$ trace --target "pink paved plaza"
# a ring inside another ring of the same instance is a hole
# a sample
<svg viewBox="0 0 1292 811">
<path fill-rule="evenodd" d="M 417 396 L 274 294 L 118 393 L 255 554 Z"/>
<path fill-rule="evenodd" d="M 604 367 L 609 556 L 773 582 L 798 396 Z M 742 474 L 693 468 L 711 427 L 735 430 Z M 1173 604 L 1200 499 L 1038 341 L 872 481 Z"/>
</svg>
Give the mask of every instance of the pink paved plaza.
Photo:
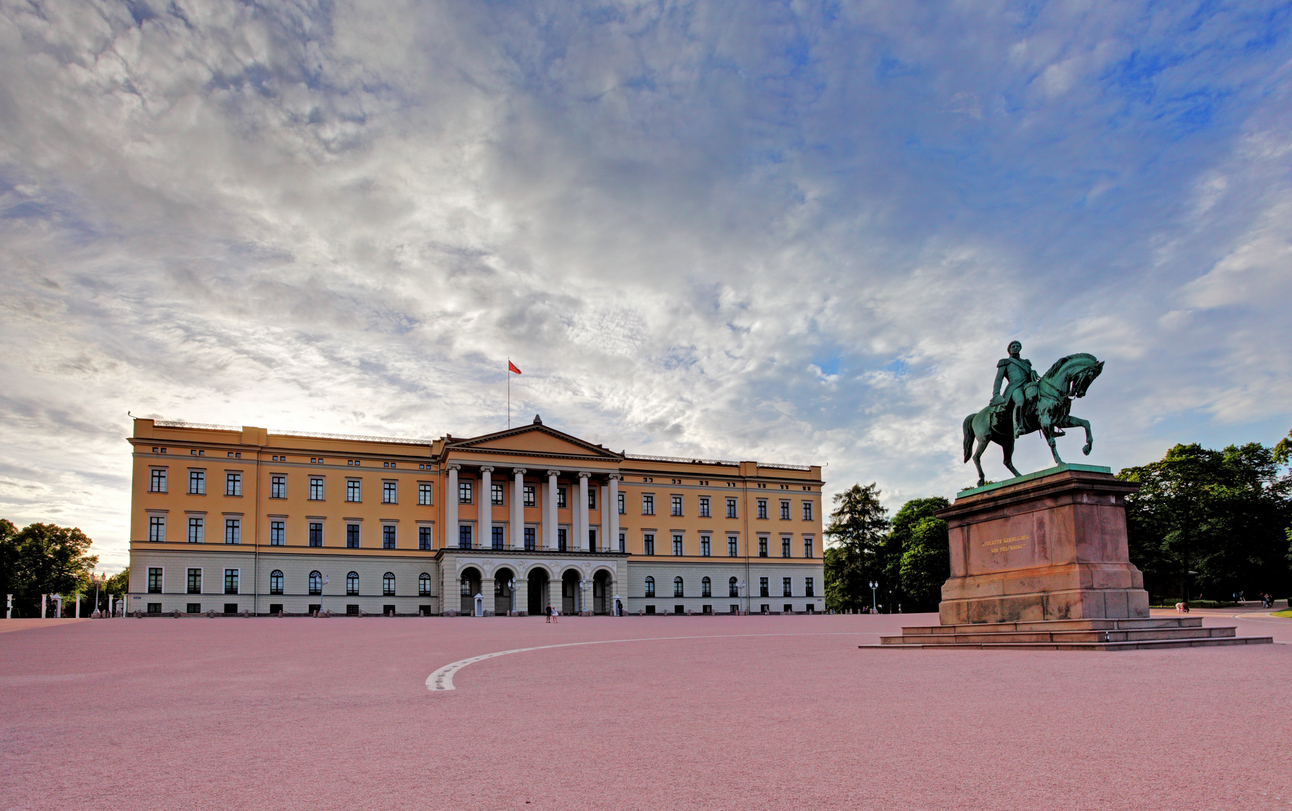
<svg viewBox="0 0 1292 811">
<path fill-rule="evenodd" d="M 1292 809 L 1292 769 L 1284 753 L 1292 734 L 1292 619 L 1210 616 L 1207 623 L 1237 624 L 1239 635 L 1274 636 L 1275 645 L 1131 652 L 859 650 L 905 625 L 937 622 L 935 615 L 863 616 L 561 618 L 555 626 L 539 618 L 128 619 L 0 622 L 0 730 L 0 808 L 777 809 Z M 531 647 L 466 664 L 451 674 L 452 690 L 428 689 L 428 678 L 452 662 Z"/>
</svg>

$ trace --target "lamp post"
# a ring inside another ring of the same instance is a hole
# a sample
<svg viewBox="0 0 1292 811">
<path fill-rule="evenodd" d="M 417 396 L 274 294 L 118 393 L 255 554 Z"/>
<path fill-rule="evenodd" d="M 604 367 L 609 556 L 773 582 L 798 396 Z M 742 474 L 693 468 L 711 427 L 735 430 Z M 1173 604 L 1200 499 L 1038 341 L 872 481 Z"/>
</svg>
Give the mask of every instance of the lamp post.
<svg viewBox="0 0 1292 811">
<path fill-rule="evenodd" d="M 748 614 L 748 605 L 745 592 L 746 586 L 745 581 L 740 581 L 739 586 L 740 597 L 738 598 L 743 602 L 745 602 L 745 613 Z"/>
<path fill-rule="evenodd" d="M 872 591 L 872 612 L 877 612 L 877 599 L 876 592 L 878 584 L 877 581 L 872 580 L 868 583 Z"/>
</svg>

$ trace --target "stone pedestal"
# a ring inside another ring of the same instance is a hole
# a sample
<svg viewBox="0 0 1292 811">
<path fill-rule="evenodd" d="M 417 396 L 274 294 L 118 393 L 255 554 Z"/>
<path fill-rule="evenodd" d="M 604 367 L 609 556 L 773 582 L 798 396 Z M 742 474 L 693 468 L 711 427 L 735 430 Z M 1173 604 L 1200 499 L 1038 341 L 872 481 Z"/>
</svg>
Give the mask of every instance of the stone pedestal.
<svg viewBox="0 0 1292 811">
<path fill-rule="evenodd" d="M 960 493 L 953 506 L 937 514 L 949 523 L 951 576 L 943 587 L 939 612 L 942 625 L 1101 619 L 1146 619 L 1150 615 L 1141 572 L 1129 562 L 1125 515 L 1125 497 L 1139 488 L 1136 484 L 1117 480 L 1108 469 L 1081 465 L 1064 465 L 1057 468 Z"/>
</svg>

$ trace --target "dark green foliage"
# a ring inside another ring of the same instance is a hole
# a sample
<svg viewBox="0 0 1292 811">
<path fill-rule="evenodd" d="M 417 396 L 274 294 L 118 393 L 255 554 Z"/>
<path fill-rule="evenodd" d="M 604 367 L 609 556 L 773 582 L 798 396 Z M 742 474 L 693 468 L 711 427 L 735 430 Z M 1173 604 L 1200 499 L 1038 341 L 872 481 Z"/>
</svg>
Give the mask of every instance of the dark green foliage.
<svg viewBox="0 0 1292 811">
<path fill-rule="evenodd" d="M 98 557 L 86 554 L 92 541 L 77 528 L 65 528 L 50 524 L 31 524 L 18 532 L 10 521 L 0 519 L 0 594 L 15 594 L 15 604 L 25 607 L 24 614 L 41 594 L 72 594 L 86 587 Z"/>
<path fill-rule="evenodd" d="M 1287 593 L 1292 584 L 1289 574 L 1288 528 L 1292 520 L 1292 477 L 1279 471 L 1275 450 L 1255 442 L 1214 451 L 1195 444 L 1174 446 L 1160 462 L 1122 470 L 1117 477 L 1142 484 L 1140 491 L 1127 499 L 1128 535 L 1131 561 L 1143 571 L 1150 595 L 1165 599 L 1185 597 L 1199 598 L 1228 599 L 1235 591 Z"/>
<path fill-rule="evenodd" d="M 893 518 L 881 551 L 883 566 L 885 600 L 888 605 L 900 605 L 903 611 L 928 610 L 926 578 L 917 572 L 926 563 L 935 566 L 933 577 L 944 568 L 949 572 L 949 554 L 944 538 L 940 548 L 931 548 L 933 559 L 926 560 L 923 550 L 915 555 L 923 562 L 917 563 L 912 558 L 910 574 L 903 574 L 904 558 L 911 545 L 915 528 L 924 520 L 934 518 L 935 512 L 949 506 L 948 500 L 942 497 L 916 498 L 904 504 Z M 941 586 L 949 574 L 942 574 L 934 589 L 939 595 Z M 935 559 L 938 555 L 946 559 L 945 567 Z M 937 598 L 934 598 L 932 607 L 936 608 Z"/>
<path fill-rule="evenodd" d="M 947 521 L 934 517 L 924 517 L 913 527 L 902 556 L 900 570 L 902 587 L 907 601 L 905 611 L 936 611 L 941 598 L 941 588 L 950 575 L 950 566 Z"/>
<path fill-rule="evenodd" d="M 825 533 L 835 545 L 826 549 L 824 565 L 826 608 L 835 611 L 854 611 L 870 604 L 869 581 L 879 577 L 878 552 L 888 523 L 885 510 L 880 504 L 877 483 L 863 488 L 858 484 L 834 496 L 836 507 Z"/>
</svg>

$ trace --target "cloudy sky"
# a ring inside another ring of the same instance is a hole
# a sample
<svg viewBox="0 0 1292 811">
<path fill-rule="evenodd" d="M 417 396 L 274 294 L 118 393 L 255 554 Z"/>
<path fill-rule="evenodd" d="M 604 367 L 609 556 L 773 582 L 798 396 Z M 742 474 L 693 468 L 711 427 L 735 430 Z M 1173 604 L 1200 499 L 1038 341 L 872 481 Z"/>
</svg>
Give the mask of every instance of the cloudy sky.
<svg viewBox="0 0 1292 811">
<path fill-rule="evenodd" d="M 109 572 L 127 563 L 130 421 L 128 415 L 299 430 L 423 437 L 482 433 L 506 427 L 505 358 L 524 370 L 513 382 L 513 419 L 533 419 L 629 452 L 826 465 L 827 491 L 877 480 L 891 508 L 912 497 L 953 493 L 976 479 L 960 458 L 960 420 L 988 401 L 996 363 L 1013 337 L 1041 370 L 1065 353 L 1094 352 L 1108 366 L 1073 412 L 1094 421 L 1095 451 L 1083 460 L 1075 434 L 1059 441 L 1066 459 L 1119 467 L 1156 460 L 1175 442 L 1276 442 L 1292 425 L 1292 9 L 1287 2 L 714 2 L 522 3 L 167 0 L 0 0 L 0 517 L 82 526 Z M 1044 441 L 1032 435 L 1016 455 L 1025 471 L 1046 465 Z M 994 448 L 987 476 L 1005 477 Z"/>
</svg>

